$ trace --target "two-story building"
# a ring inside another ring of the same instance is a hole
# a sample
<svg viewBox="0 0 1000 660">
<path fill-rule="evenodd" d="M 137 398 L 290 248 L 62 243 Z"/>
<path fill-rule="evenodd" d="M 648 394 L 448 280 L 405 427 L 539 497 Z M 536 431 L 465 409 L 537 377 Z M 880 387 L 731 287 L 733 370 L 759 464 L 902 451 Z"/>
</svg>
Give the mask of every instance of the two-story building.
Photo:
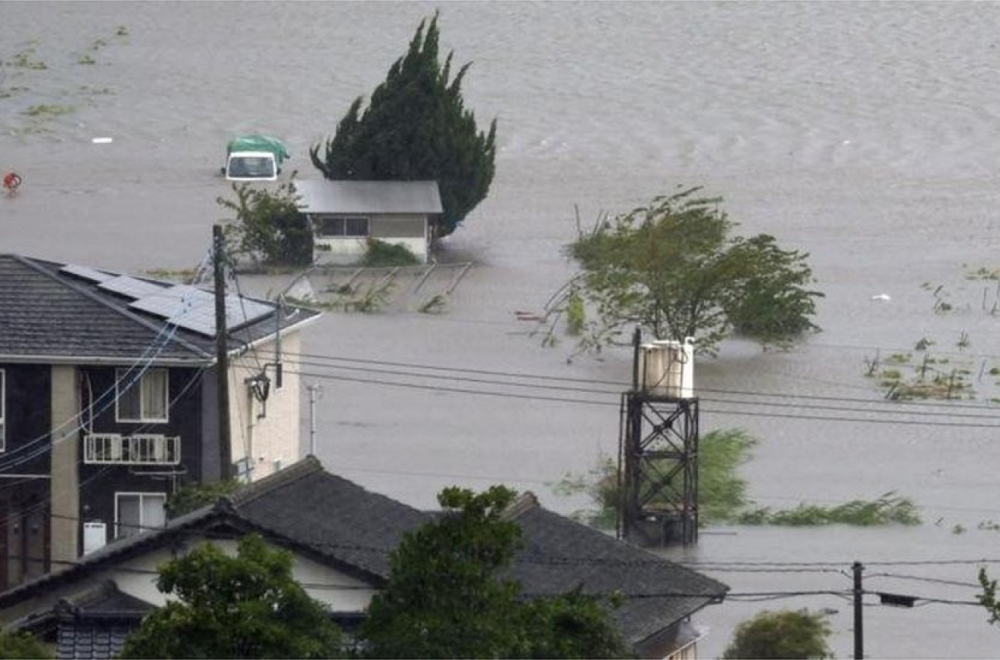
<svg viewBox="0 0 1000 660">
<path fill-rule="evenodd" d="M 254 481 L 299 458 L 299 378 L 289 372 L 289 356 L 300 352 L 298 329 L 318 316 L 318 312 L 232 295 L 225 297 L 227 374 L 218 373 L 214 293 L 197 287 L 8 254 L 0 256 L 0 589 L 71 563 L 110 540 L 164 525 L 166 497 L 186 483 L 218 480 L 223 473 L 221 462 L 228 455 L 234 463 L 227 471 Z M 228 378 L 230 447 L 220 447 L 219 377 Z"/>
</svg>

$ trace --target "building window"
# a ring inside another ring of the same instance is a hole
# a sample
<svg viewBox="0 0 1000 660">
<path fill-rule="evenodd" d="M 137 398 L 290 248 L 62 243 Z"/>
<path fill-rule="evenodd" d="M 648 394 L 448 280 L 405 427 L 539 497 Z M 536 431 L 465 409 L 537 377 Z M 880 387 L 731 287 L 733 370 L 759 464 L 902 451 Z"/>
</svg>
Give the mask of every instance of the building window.
<svg viewBox="0 0 1000 660">
<path fill-rule="evenodd" d="M 317 232 L 320 237 L 368 237 L 370 232 L 368 217 L 323 217 L 318 219 L 317 224 Z"/>
<path fill-rule="evenodd" d="M 116 493 L 115 511 L 116 521 L 116 538 L 134 536 L 150 529 L 164 527 L 166 522 L 165 509 L 166 493 Z"/>
<path fill-rule="evenodd" d="M 181 437 L 158 434 L 136 434 L 129 436 L 113 433 L 99 433 L 84 435 L 84 462 L 88 464 L 178 464 L 180 461 Z"/>
<path fill-rule="evenodd" d="M 0 452 L 5 451 L 5 402 L 6 398 L 5 381 L 5 371 L 0 368 Z"/>
<path fill-rule="evenodd" d="M 150 368 L 143 372 L 138 382 L 133 382 L 137 372 L 127 369 L 116 369 L 116 422 L 157 422 L 164 423 L 168 421 L 168 395 L 169 391 L 168 370 L 161 368 Z"/>
</svg>

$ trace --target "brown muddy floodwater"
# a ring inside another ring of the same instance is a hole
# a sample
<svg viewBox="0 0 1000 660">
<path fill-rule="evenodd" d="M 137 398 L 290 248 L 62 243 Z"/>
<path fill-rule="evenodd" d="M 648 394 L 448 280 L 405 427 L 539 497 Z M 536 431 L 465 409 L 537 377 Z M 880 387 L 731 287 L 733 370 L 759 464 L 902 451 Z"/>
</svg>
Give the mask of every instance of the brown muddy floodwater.
<svg viewBox="0 0 1000 660">
<path fill-rule="evenodd" d="M 575 234 L 574 204 L 586 223 L 602 211 L 621 212 L 680 185 L 698 185 L 726 199 L 725 207 L 745 233 L 770 232 L 784 245 L 808 251 L 821 291 L 820 334 L 790 353 L 765 353 L 738 341 L 696 367 L 704 430 L 743 427 L 761 439 L 743 473 L 758 504 L 779 507 L 877 497 L 892 490 L 919 503 L 924 524 L 907 528 L 709 528 L 696 548 L 668 553 L 732 585 L 733 598 L 700 614 L 695 622 L 712 630 L 700 647 L 705 657 L 720 653 L 735 623 L 764 608 L 830 608 L 837 655 L 852 652 L 849 565 L 866 562 L 866 588 L 927 598 L 915 609 L 865 608 L 865 648 L 871 657 L 995 657 L 1000 637 L 972 601 L 978 559 L 1000 559 L 1000 533 L 989 528 L 1000 516 L 1000 414 L 993 404 L 1000 356 L 995 281 L 967 278 L 977 268 L 999 268 L 996 170 L 1000 157 L 1000 5 L 989 3 L 535 3 L 443 4 L 441 46 L 474 63 L 464 84 L 465 100 L 483 123 L 497 116 L 500 151 L 491 195 L 444 244 L 440 259 L 476 262 L 440 316 L 399 310 L 375 315 L 329 314 L 306 332 L 305 383 L 323 386 L 317 409 L 317 452 L 327 467 L 371 489 L 425 508 L 445 484 L 482 487 L 498 481 L 535 492 L 551 509 L 569 513 L 586 502 L 557 497 L 549 486 L 568 471 L 583 472 L 618 445 L 618 395 L 630 370 L 625 351 L 567 362 L 571 342 L 544 350 L 515 312 L 537 312 L 572 271 L 560 250 Z M 204 258 L 226 186 L 217 173 L 227 138 L 255 130 L 286 138 L 301 177 L 314 177 L 306 149 L 330 134 L 352 98 L 370 92 L 435 5 L 415 3 L 34 3 L 0 2 L 0 58 L 44 65 L 0 68 L 0 169 L 17 168 L 26 183 L 16 200 L 0 199 L 0 250 L 121 270 L 189 267 Z M 976 399 L 921 407 L 885 402 L 865 372 L 866 359 L 909 353 L 922 338 L 973 386 Z M 548 376 L 521 388 L 499 372 Z M 752 603 L 759 592 L 804 595 Z"/>
</svg>

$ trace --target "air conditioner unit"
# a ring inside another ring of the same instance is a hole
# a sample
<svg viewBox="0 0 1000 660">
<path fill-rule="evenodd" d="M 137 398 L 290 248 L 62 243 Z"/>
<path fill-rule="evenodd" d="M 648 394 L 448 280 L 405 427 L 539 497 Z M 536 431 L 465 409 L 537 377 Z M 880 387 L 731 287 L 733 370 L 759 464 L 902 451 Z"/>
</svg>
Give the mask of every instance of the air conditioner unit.
<svg viewBox="0 0 1000 660">
<path fill-rule="evenodd" d="M 104 547 L 107 543 L 107 524 L 98 520 L 97 522 L 83 522 L 83 554 L 85 555 Z"/>
</svg>

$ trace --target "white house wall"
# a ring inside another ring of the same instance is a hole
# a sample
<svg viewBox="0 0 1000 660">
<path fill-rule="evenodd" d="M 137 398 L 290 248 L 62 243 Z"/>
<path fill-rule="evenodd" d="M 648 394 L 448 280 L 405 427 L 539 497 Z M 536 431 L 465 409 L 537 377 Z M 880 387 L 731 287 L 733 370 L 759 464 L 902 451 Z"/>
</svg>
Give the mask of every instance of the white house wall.
<svg viewBox="0 0 1000 660">
<path fill-rule="evenodd" d="M 422 263 L 428 260 L 428 243 L 429 239 L 426 217 L 422 215 L 396 214 L 369 216 L 369 229 L 370 237 L 394 245 L 402 245 L 412 252 Z M 368 237 L 324 237 L 316 235 L 315 239 L 314 260 L 318 263 L 345 264 L 354 262 L 366 253 Z"/>
<path fill-rule="evenodd" d="M 184 553 L 174 553 L 166 548 L 158 548 L 65 585 L 53 586 L 41 596 L 0 611 L 0 622 L 8 624 L 30 613 L 52 608 L 60 599 L 85 592 L 108 580 L 113 580 L 120 591 L 161 608 L 169 599 L 156 588 L 155 580 L 162 564 Z M 301 584 L 312 598 L 327 605 L 334 612 L 364 612 L 377 590 L 367 583 L 293 552 L 293 578 Z M 238 541 L 212 539 L 213 543 L 231 557 L 237 555 Z M 195 547 L 201 540 L 193 539 L 185 544 L 185 551 Z"/>
<path fill-rule="evenodd" d="M 231 360 L 229 383 L 230 395 L 230 421 L 233 462 L 248 456 L 252 470 L 249 478 L 254 481 L 272 474 L 278 466 L 286 466 L 298 460 L 300 453 L 300 380 L 297 360 L 288 355 L 301 352 L 301 340 L 298 331 L 281 336 L 281 356 L 284 372 L 282 388 L 277 388 L 274 366 L 266 368 L 266 372 L 271 381 L 269 396 L 263 404 L 252 395 L 248 380 L 261 374 L 264 363 L 275 363 L 275 342 L 260 344 L 242 356 Z"/>
</svg>

